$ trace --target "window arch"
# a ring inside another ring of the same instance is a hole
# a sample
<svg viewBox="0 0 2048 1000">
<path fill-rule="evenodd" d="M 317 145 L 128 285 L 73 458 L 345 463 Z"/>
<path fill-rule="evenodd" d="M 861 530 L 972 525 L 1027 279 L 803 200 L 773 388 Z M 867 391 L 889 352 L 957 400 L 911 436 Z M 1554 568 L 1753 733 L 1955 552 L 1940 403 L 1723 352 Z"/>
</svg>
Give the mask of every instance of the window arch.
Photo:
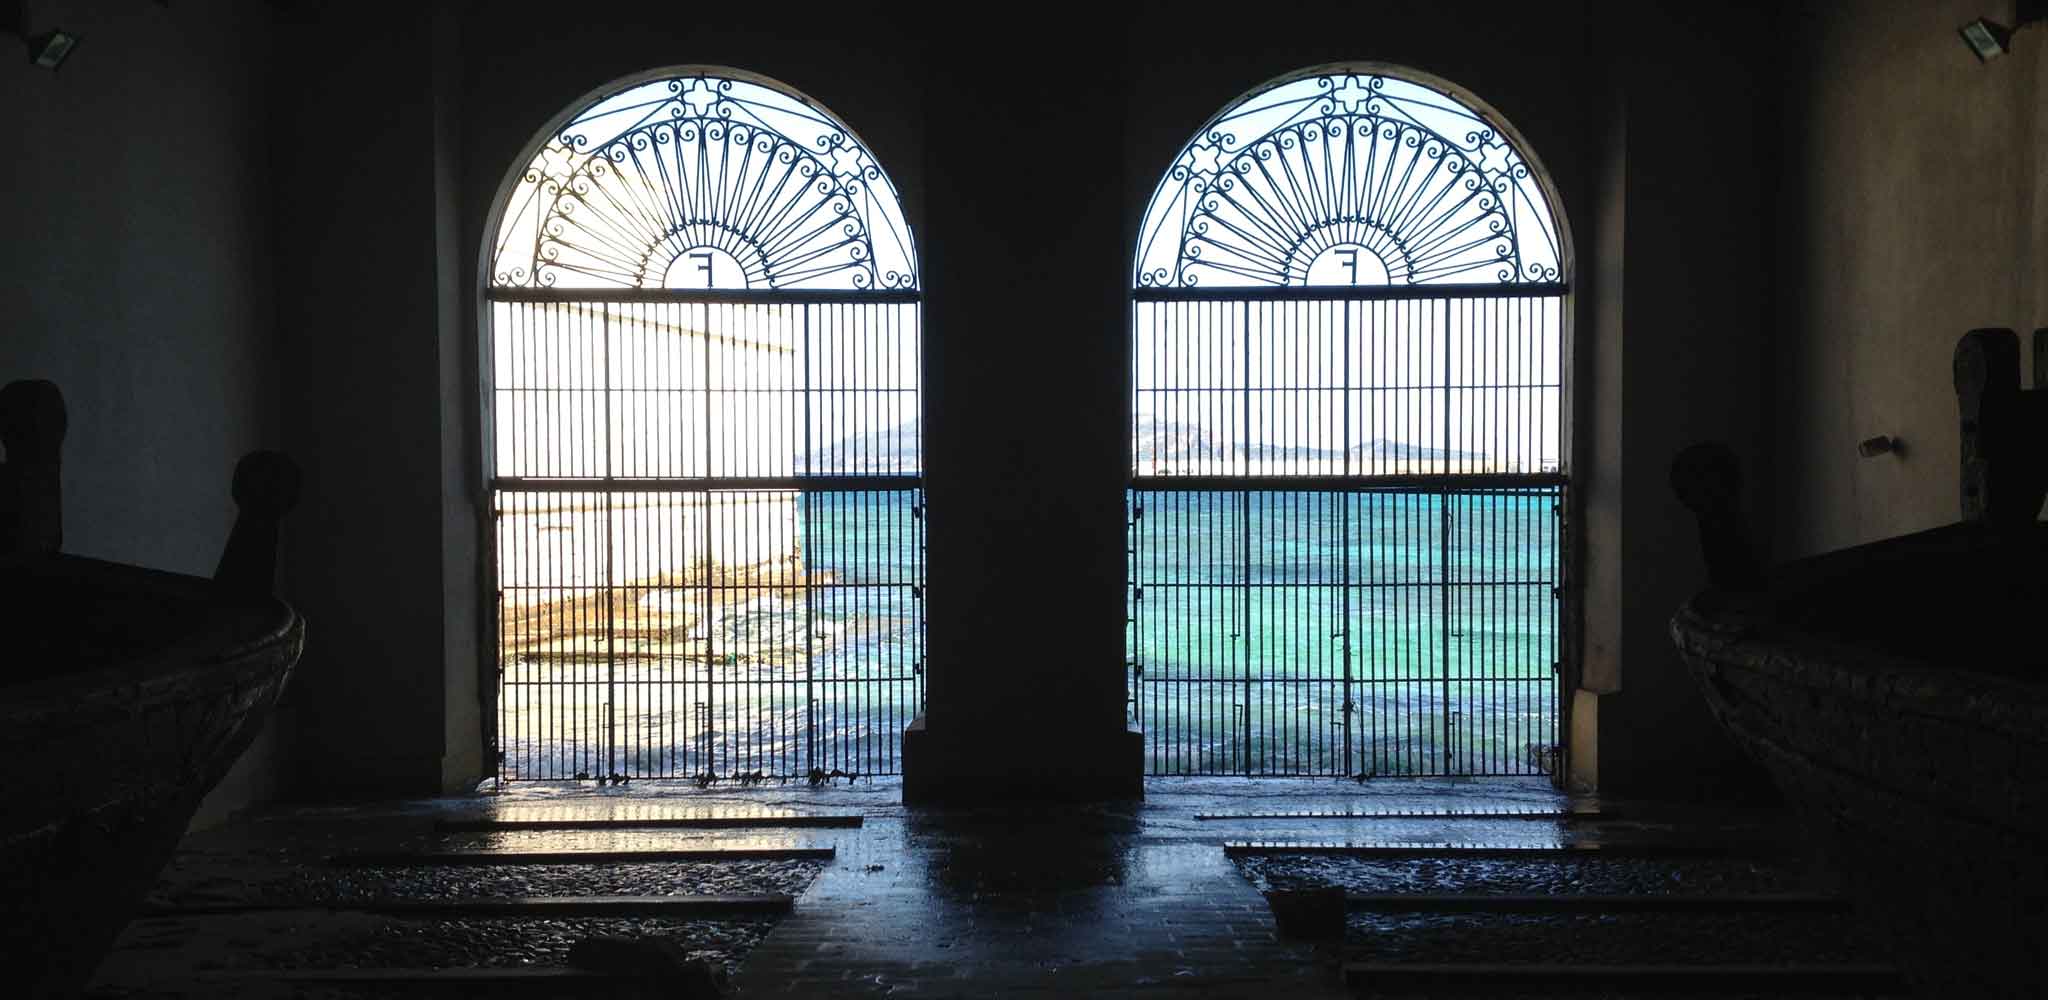
<svg viewBox="0 0 2048 1000">
<path fill-rule="evenodd" d="M 495 740 L 502 778 L 693 778 L 704 783 L 896 771 L 899 737 L 922 702 L 922 484 L 919 373 L 921 299 L 914 243 L 894 187 L 870 149 L 838 118 L 789 86 L 736 70 L 687 66 L 620 81 L 589 95 L 540 135 L 508 177 L 491 222 L 483 293 L 500 675 Z"/>
<path fill-rule="evenodd" d="M 736 71 L 704 71 L 680 75 L 662 74 L 592 101 L 543 141 L 522 173 L 503 212 L 490 271 L 493 287 L 564 288 L 915 289 L 915 255 L 896 192 L 874 157 L 846 125 L 795 91 Z"/>
<path fill-rule="evenodd" d="M 1154 773 L 1385 774 L 1532 773 L 1552 766 L 1557 740 L 1558 528 L 1563 489 L 1562 380 L 1569 251 L 1547 180 L 1512 129 L 1470 95 L 1422 73 L 1373 63 L 1316 67 L 1265 84 L 1225 108 L 1184 146 L 1160 181 L 1142 219 L 1133 272 L 1130 697 Z"/>
<path fill-rule="evenodd" d="M 1137 288 L 1560 282 L 1564 269 L 1551 197 L 1510 131 L 1445 85 L 1413 71 L 1369 66 L 1321 68 L 1273 83 L 1241 99 L 1210 122 L 1183 149 L 1156 190 L 1143 222 L 1135 282 Z"/>
</svg>

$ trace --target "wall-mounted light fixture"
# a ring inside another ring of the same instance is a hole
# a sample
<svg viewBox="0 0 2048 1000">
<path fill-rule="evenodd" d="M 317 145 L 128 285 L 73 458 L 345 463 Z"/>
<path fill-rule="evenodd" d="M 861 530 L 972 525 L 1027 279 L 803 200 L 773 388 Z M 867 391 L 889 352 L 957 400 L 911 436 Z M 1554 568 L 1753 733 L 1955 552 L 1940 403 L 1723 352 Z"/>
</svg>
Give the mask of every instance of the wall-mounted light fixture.
<svg viewBox="0 0 2048 1000">
<path fill-rule="evenodd" d="M 26 44 L 29 61 L 34 65 L 55 71 L 64 63 L 81 42 L 81 37 L 75 33 L 55 28 L 35 31 L 28 12 L 29 4 L 23 0 L 0 0 L 0 34 L 10 34 L 22 39 Z"/>
<path fill-rule="evenodd" d="M 79 36 L 59 29 L 54 29 L 28 39 L 29 58 L 34 65 L 56 71 L 77 47 L 81 40 Z"/>
<path fill-rule="evenodd" d="M 1974 54 L 1984 63 L 2010 52 L 2014 34 L 2020 29 L 2043 20 L 2042 0 L 2015 0 L 2014 24 L 2009 27 L 1987 18 L 1980 17 L 1962 26 L 1958 32 Z"/>
</svg>

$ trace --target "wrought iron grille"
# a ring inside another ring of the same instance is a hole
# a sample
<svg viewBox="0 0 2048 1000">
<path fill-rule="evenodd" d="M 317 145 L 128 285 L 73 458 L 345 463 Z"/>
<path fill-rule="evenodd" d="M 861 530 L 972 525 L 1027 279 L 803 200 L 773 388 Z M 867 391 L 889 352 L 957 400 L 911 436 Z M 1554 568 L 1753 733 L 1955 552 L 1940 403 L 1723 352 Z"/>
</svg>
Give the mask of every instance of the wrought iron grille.
<svg viewBox="0 0 2048 1000">
<path fill-rule="evenodd" d="M 1417 775 L 1543 773 L 1558 737 L 1561 460 L 1563 283 L 1554 221 L 1526 162 L 1486 117 L 1446 91 L 1383 74 L 1321 72 L 1286 81 L 1239 101 L 1196 136 L 1163 181 L 1145 218 L 1135 278 L 1128 695 L 1155 774 Z"/>
<path fill-rule="evenodd" d="M 708 783 L 898 772 L 900 734 L 923 705 L 924 509 L 920 430 L 920 302 L 909 239 L 887 179 L 845 127 L 795 94 L 753 79 L 711 73 L 649 79 L 597 100 L 545 141 L 517 182 L 504 212 L 488 291 L 499 686 L 495 727 L 501 778 L 688 778 Z"/>
</svg>

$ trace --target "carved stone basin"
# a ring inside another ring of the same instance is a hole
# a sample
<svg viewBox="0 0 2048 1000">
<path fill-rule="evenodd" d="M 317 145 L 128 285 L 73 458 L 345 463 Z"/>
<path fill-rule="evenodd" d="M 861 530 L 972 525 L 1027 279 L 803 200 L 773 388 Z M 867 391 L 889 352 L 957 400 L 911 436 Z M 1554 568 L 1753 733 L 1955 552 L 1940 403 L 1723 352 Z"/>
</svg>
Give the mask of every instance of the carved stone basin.
<svg viewBox="0 0 2048 1000">
<path fill-rule="evenodd" d="M 2048 605 L 2048 526 L 1963 523 L 1787 564 L 1747 591 L 1709 590 L 1686 604 L 1670 623 L 1679 650 L 1720 724 L 1750 755 L 1767 767 L 1811 831 L 1836 858 L 1862 911 L 1891 942 L 1903 970 L 1929 995 L 2032 995 L 2046 973 L 2039 934 L 2048 916 L 2048 647 L 2040 639 Z"/>
<path fill-rule="evenodd" d="M 1939 996 L 2038 996 L 2047 970 L 2041 934 L 2048 921 L 2048 647 L 2041 635 L 2048 604 L 2048 525 L 2037 520 L 2048 495 L 2048 389 L 2020 389 L 2018 339 L 2011 330 L 1976 330 L 1961 338 L 1953 364 L 1962 428 L 1961 523 L 1797 561 L 1762 573 L 1747 541 L 1739 468 L 1731 450 L 1712 443 L 1689 447 L 1674 461 L 1671 483 L 1697 517 L 1713 587 L 1682 607 L 1670 624 L 1679 651 L 1723 729 L 1770 772 L 1822 845 L 1835 856 L 1857 901 L 1921 992 Z M 2035 332 L 2035 386 L 2048 387 L 2048 329 Z"/>
<path fill-rule="evenodd" d="M 241 508 L 214 578 L 208 579 L 61 554 L 60 446 L 67 421 L 60 393 L 47 382 L 16 382 L 0 389 L 0 441 L 8 455 L 0 470 L 0 702 L 0 949 L 10 983 L 36 997 L 79 993 L 174 849 L 201 801 L 247 748 L 278 697 L 303 646 L 304 622 L 290 606 L 271 596 L 279 518 L 296 503 L 300 475 L 289 459 L 274 452 L 251 452 L 235 469 L 233 496 Z"/>
<path fill-rule="evenodd" d="M 0 936 L 45 993 L 79 989 L 172 852 L 201 800 L 241 754 L 274 704 L 304 641 L 304 621 L 277 599 L 236 596 L 210 580 L 63 555 L 18 558 L 0 569 L 0 620 L 15 662 L 0 699 L 0 793 L 8 805 L 0 822 Z"/>
</svg>

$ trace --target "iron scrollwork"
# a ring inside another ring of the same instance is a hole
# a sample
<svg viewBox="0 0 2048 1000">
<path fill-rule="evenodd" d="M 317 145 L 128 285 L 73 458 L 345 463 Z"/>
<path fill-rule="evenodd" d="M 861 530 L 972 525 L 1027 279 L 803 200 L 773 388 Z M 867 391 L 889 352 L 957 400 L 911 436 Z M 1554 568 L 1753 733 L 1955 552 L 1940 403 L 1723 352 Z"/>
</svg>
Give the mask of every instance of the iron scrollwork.
<svg viewBox="0 0 2048 1000">
<path fill-rule="evenodd" d="M 914 248 L 893 187 L 871 154 L 842 123 L 795 93 L 748 80 L 699 73 L 639 83 L 592 103 L 548 139 L 523 172 L 502 220 L 491 269 L 495 287 L 625 288 L 914 289 L 917 283 Z"/>
<path fill-rule="evenodd" d="M 1138 288 L 1402 284 L 1536 283 L 1562 280 L 1558 236 L 1551 208 L 1526 159 L 1481 112 L 1429 85 L 1382 74 L 1318 73 L 1279 83 L 1243 99 L 1224 112 L 1185 146 L 1156 191 L 1143 223 L 1135 283 Z"/>
</svg>

